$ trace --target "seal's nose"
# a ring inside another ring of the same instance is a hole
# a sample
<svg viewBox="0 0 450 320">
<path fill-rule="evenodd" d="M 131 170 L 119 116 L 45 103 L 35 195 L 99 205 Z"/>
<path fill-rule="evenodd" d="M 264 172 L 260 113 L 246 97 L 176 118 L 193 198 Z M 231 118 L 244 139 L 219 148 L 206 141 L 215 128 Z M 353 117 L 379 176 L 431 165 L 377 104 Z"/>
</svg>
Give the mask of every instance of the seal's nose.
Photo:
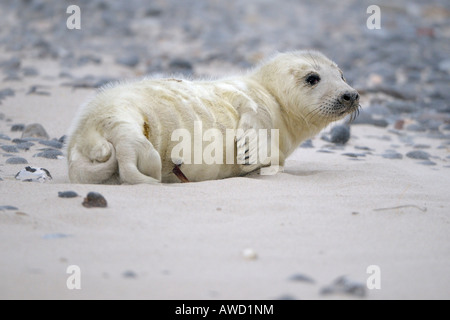
<svg viewBox="0 0 450 320">
<path fill-rule="evenodd" d="M 342 94 L 339 99 L 339 100 L 344 106 L 349 107 L 353 106 L 354 104 L 359 102 L 359 95 L 357 91 L 356 90 L 354 91 L 347 91 Z"/>
</svg>

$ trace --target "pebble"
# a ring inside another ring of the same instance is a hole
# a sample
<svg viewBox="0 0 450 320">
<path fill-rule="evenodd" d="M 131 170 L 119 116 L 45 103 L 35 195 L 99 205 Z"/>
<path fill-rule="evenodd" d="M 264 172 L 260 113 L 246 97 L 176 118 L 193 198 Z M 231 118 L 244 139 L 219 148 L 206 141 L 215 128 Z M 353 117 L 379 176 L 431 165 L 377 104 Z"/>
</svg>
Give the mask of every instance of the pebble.
<svg viewBox="0 0 450 320">
<path fill-rule="evenodd" d="M 6 164 L 28 164 L 28 162 L 25 158 L 19 157 L 11 157 L 6 160 Z"/>
<path fill-rule="evenodd" d="M 432 146 L 425 144 L 417 144 L 413 146 L 413 148 L 418 149 L 428 149 Z"/>
<path fill-rule="evenodd" d="M 411 151 L 406 154 L 407 157 L 409 158 L 423 160 L 428 160 L 430 156 L 430 154 L 424 151 L 418 150 L 414 150 L 416 151 Z"/>
<path fill-rule="evenodd" d="M 257 253 L 251 248 L 247 248 L 242 251 L 242 257 L 248 260 L 256 260 L 258 257 Z"/>
<path fill-rule="evenodd" d="M 48 146 L 53 148 L 60 149 L 63 147 L 63 143 L 57 140 L 39 140 L 39 142 L 40 144 Z"/>
<path fill-rule="evenodd" d="M 35 157 L 40 157 L 50 159 L 60 159 L 65 155 L 60 150 L 52 149 L 47 149 L 34 155 L 32 156 Z"/>
<path fill-rule="evenodd" d="M 412 102 L 400 100 L 394 100 L 387 103 L 386 102 L 386 107 L 394 114 L 409 113 L 416 112 L 419 108 L 419 106 Z"/>
<path fill-rule="evenodd" d="M 349 280 L 346 276 L 342 276 L 338 278 L 330 285 L 322 288 L 320 292 L 322 295 L 333 294 L 345 294 L 361 298 L 366 296 L 366 285 L 361 283 L 356 282 Z"/>
<path fill-rule="evenodd" d="M 388 159 L 403 159 L 403 155 L 401 153 L 395 152 L 387 152 L 383 154 L 382 153 L 382 157 Z"/>
<path fill-rule="evenodd" d="M 350 157 L 352 158 L 365 157 L 366 155 L 367 154 L 359 153 L 344 153 L 341 155 Z"/>
<path fill-rule="evenodd" d="M 275 299 L 278 300 L 296 300 L 298 299 L 294 296 L 290 294 L 284 294 Z"/>
<path fill-rule="evenodd" d="M 30 142 L 20 142 L 22 143 L 18 143 L 17 142 L 16 147 L 19 149 L 27 151 L 31 148 L 30 147 L 34 146 L 34 143 Z"/>
<path fill-rule="evenodd" d="M 29 90 L 28 90 L 26 94 L 28 95 L 32 94 L 41 95 L 50 95 L 50 92 L 46 91 L 39 90 L 46 87 L 39 85 L 34 85 L 32 86 L 31 86 Z"/>
<path fill-rule="evenodd" d="M 18 153 L 19 151 L 17 147 L 13 145 L 2 145 L 4 146 L 0 146 L 1 149 L 7 152 L 9 152 Z"/>
<path fill-rule="evenodd" d="M 320 149 L 318 150 L 317 151 L 317 152 L 324 153 L 336 153 L 333 151 L 324 149 Z"/>
<path fill-rule="evenodd" d="M 310 139 L 306 140 L 300 145 L 300 148 L 314 148 L 313 143 L 312 145 L 312 140 Z"/>
<path fill-rule="evenodd" d="M 121 56 L 116 59 L 116 63 L 130 67 L 132 67 L 132 68 L 139 64 L 140 59 L 138 55 L 133 53 L 128 53 L 127 55 Z"/>
<path fill-rule="evenodd" d="M 130 270 L 128 270 L 122 273 L 122 275 L 123 277 L 128 278 L 136 278 L 137 276 L 137 275 L 134 271 Z"/>
<path fill-rule="evenodd" d="M 406 127 L 407 132 L 408 131 L 417 132 L 426 132 L 426 128 L 421 125 L 417 124 L 411 124 Z"/>
<path fill-rule="evenodd" d="M 68 137 L 66 136 L 68 135 L 64 135 L 62 136 L 57 140 L 64 145 L 64 144 L 66 141 Z"/>
<path fill-rule="evenodd" d="M 42 125 L 37 123 L 32 124 L 28 125 L 24 128 L 21 138 L 34 137 L 34 138 L 49 139 L 49 137 L 46 131 Z"/>
<path fill-rule="evenodd" d="M 41 182 L 45 182 L 53 179 L 50 173 L 47 169 L 36 167 L 28 166 L 18 172 L 15 176 L 16 179 L 29 182 L 33 181 Z"/>
<path fill-rule="evenodd" d="M 6 97 L 10 96 L 14 96 L 15 94 L 14 90 L 9 88 L 5 88 L 5 89 L 0 90 L 0 101 Z"/>
<path fill-rule="evenodd" d="M 426 160 L 426 161 L 417 162 L 420 164 L 430 166 L 435 166 L 436 164 L 436 163 L 430 160 Z"/>
<path fill-rule="evenodd" d="M 9 141 L 10 140 L 12 139 L 8 136 L 4 134 L 1 134 L 0 132 L 0 139 Z"/>
<path fill-rule="evenodd" d="M 15 124 L 11 126 L 11 131 L 14 132 L 20 131 L 24 131 L 25 127 L 25 124 Z"/>
<path fill-rule="evenodd" d="M 368 151 L 369 152 L 374 150 L 368 147 L 362 146 L 355 146 L 353 147 L 358 150 Z"/>
<path fill-rule="evenodd" d="M 17 57 L 13 57 L 8 60 L 4 61 L 0 63 L 0 68 L 1 68 L 8 71 L 11 70 L 17 70 L 20 68 L 21 64 L 21 60 Z"/>
<path fill-rule="evenodd" d="M 88 55 L 84 55 L 78 58 L 77 63 L 78 66 L 82 66 L 90 63 L 95 64 L 100 64 L 102 60 L 100 57 L 94 55 L 90 55 L 90 54 Z"/>
<path fill-rule="evenodd" d="M 2 205 L 1 207 L 0 205 L 0 209 L 1 211 L 6 210 L 18 210 L 18 208 L 13 206 L 7 205 Z"/>
<path fill-rule="evenodd" d="M 386 127 L 390 124 L 384 119 L 376 119 L 370 114 L 363 112 L 361 112 L 359 116 L 351 123 L 354 124 L 365 124 L 372 125 L 378 127 Z"/>
<path fill-rule="evenodd" d="M 58 197 L 65 198 L 71 198 L 78 197 L 78 194 L 76 192 L 72 191 L 61 191 L 63 192 L 58 192 Z"/>
<path fill-rule="evenodd" d="M 175 74 L 180 73 L 184 75 L 189 75 L 193 73 L 193 67 L 191 63 L 184 59 L 178 58 L 170 61 L 169 66 L 170 72 Z"/>
<path fill-rule="evenodd" d="M 347 143 L 350 138 L 350 127 L 343 125 L 337 125 L 332 128 L 330 132 L 330 141 L 336 144 L 340 144 L 342 145 Z"/>
<path fill-rule="evenodd" d="M 24 76 L 35 76 L 39 75 L 39 73 L 37 69 L 33 67 L 24 67 L 23 69 L 22 67 L 22 72 Z"/>
<path fill-rule="evenodd" d="M 315 283 L 314 279 L 306 275 L 299 273 L 298 273 L 290 276 L 288 280 L 290 281 L 299 282 L 311 283 L 311 284 Z"/>
<path fill-rule="evenodd" d="M 107 202 L 105 198 L 99 193 L 95 192 L 89 192 L 86 197 L 87 198 L 84 198 L 82 205 L 88 208 L 93 207 L 107 207 Z"/>
</svg>

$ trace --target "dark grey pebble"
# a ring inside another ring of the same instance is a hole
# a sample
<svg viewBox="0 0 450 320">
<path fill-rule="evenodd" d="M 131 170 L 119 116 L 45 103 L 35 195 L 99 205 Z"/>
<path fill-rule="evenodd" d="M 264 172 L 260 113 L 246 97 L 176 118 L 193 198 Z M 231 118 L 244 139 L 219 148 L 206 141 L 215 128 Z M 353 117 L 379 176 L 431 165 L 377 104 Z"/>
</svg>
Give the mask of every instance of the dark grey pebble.
<svg viewBox="0 0 450 320">
<path fill-rule="evenodd" d="M 78 58 L 77 64 L 78 66 L 82 66 L 91 63 L 96 64 L 100 64 L 102 61 L 103 60 L 99 57 L 94 55 L 88 54 L 89 55 L 84 55 Z"/>
<path fill-rule="evenodd" d="M 3 78 L 4 83 L 5 82 L 12 81 L 19 81 L 23 80 L 21 78 L 16 71 L 12 71 L 8 72 L 8 73 L 7 77 Z"/>
<path fill-rule="evenodd" d="M 134 67 L 138 64 L 139 64 L 140 59 L 138 55 L 134 53 L 129 53 L 129 54 L 122 56 L 121 56 L 116 59 L 116 63 L 130 67 Z"/>
<path fill-rule="evenodd" d="M 358 150 L 368 151 L 372 151 L 374 150 L 368 147 L 362 146 L 354 146 L 354 148 Z"/>
<path fill-rule="evenodd" d="M 53 148 L 60 149 L 63 147 L 63 143 L 57 140 L 40 140 L 39 143 Z"/>
<path fill-rule="evenodd" d="M 61 71 L 59 74 L 59 77 L 62 78 L 71 78 L 69 79 L 73 78 L 72 74 L 68 73 L 70 72 L 65 71 Z"/>
<path fill-rule="evenodd" d="M 296 300 L 298 299 L 294 296 L 289 294 L 284 294 L 276 298 L 276 300 Z"/>
<path fill-rule="evenodd" d="M 186 75 L 192 74 L 193 72 L 193 68 L 192 64 L 188 61 L 180 58 L 177 58 L 170 61 L 169 66 L 170 72 L 175 73 L 180 73 Z"/>
<path fill-rule="evenodd" d="M 18 208 L 13 206 L 7 205 L 2 205 L 4 206 L 0 206 L 0 210 L 18 210 Z"/>
<path fill-rule="evenodd" d="M 312 141 L 313 140 L 309 139 L 305 141 L 300 145 L 300 148 L 314 148 L 313 143 L 312 145 Z"/>
<path fill-rule="evenodd" d="M 65 198 L 71 198 L 78 197 L 78 194 L 76 192 L 72 191 L 61 191 L 63 192 L 58 192 L 58 197 Z"/>
<path fill-rule="evenodd" d="M 306 275 L 299 273 L 298 273 L 290 276 L 288 280 L 290 281 L 299 282 L 311 283 L 311 284 L 315 283 L 314 279 Z"/>
<path fill-rule="evenodd" d="M 158 8 L 154 7 L 156 8 L 149 8 L 145 10 L 144 15 L 147 17 L 156 17 L 161 15 L 163 11 L 161 10 L 163 9 Z"/>
<path fill-rule="evenodd" d="M 2 145 L 4 146 L 0 146 L 1 149 L 7 152 L 19 153 L 17 152 L 19 152 L 16 146 L 12 145 Z"/>
<path fill-rule="evenodd" d="M 24 67 L 23 69 L 22 67 L 22 72 L 24 76 L 35 76 L 39 75 L 39 73 L 36 68 L 32 67 Z"/>
<path fill-rule="evenodd" d="M 436 163 L 430 160 L 426 160 L 426 161 L 417 162 L 420 164 L 430 166 L 435 166 L 436 164 Z"/>
<path fill-rule="evenodd" d="M 11 131 L 14 132 L 20 131 L 24 131 L 25 127 L 25 124 L 15 124 L 11 126 Z"/>
<path fill-rule="evenodd" d="M 15 94 L 14 90 L 9 88 L 5 88 L 5 89 L 0 90 L 0 100 L 1 100 L 5 97 L 10 96 L 14 96 Z"/>
<path fill-rule="evenodd" d="M 34 137 L 26 137 L 24 138 L 17 138 L 13 139 L 13 142 L 16 143 L 29 142 L 33 141 L 37 141 L 42 140 L 42 139 Z"/>
<path fill-rule="evenodd" d="M 67 139 L 67 135 L 64 135 L 62 136 L 57 140 L 61 143 L 64 144 L 65 143 Z"/>
<path fill-rule="evenodd" d="M 320 292 L 322 295 L 331 294 L 347 294 L 353 296 L 360 297 L 364 297 L 366 294 L 366 285 L 361 283 L 351 281 L 344 276 L 338 278 L 330 285 L 322 288 Z"/>
<path fill-rule="evenodd" d="M 383 154 L 382 153 L 382 157 L 388 159 L 402 159 L 403 157 L 403 155 L 397 152 L 387 152 Z"/>
<path fill-rule="evenodd" d="M 378 127 L 386 127 L 390 124 L 384 119 L 376 119 L 370 114 L 365 112 L 361 112 L 359 116 L 351 123 L 354 124 L 365 124 L 372 125 Z"/>
<path fill-rule="evenodd" d="M 28 162 L 25 158 L 19 157 L 11 157 L 6 160 L 6 164 L 28 164 Z"/>
<path fill-rule="evenodd" d="M 424 160 L 428 160 L 430 156 L 430 154 L 424 151 L 418 150 L 414 150 L 416 151 L 411 151 L 406 154 L 407 157 L 414 159 Z"/>
<path fill-rule="evenodd" d="M 45 88 L 45 86 L 38 85 L 34 85 L 32 86 L 31 86 L 29 90 L 28 90 L 26 94 L 28 95 L 32 94 L 41 95 L 50 95 L 50 92 L 41 90 L 41 88 Z"/>
<path fill-rule="evenodd" d="M 427 129 L 422 126 L 418 124 L 411 124 L 406 127 L 407 132 L 408 131 L 417 132 L 425 132 L 426 130 Z"/>
<path fill-rule="evenodd" d="M 350 157 L 352 158 L 365 157 L 366 155 L 367 154 L 359 153 L 344 153 L 341 155 Z"/>
<path fill-rule="evenodd" d="M 30 147 L 34 146 L 34 143 L 30 142 L 23 142 L 16 144 L 17 148 L 23 150 L 27 151 L 31 148 Z"/>
<path fill-rule="evenodd" d="M 70 86 L 74 88 L 98 88 L 108 83 L 117 81 L 117 79 L 113 78 L 103 77 L 99 77 L 87 76 L 87 77 L 80 79 L 75 79 L 71 82 L 61 84 L 65 86 Z"/>
<path fill-rule="evenodd" d="M 128 278 L 136 278 L 137 276 L 137 275 L 134 271 L 128 270 L 122 273 L 122 275 L 123 277 Z"/>
<path fill-rule="evenodd" d="M 419 106 L 413 102 L 400 100 L 395 100 L 386 103 L 386 106 L 393 114 L 410 113 L 417 111 L 419 108 Z"/>
<path fill-rule="evenodd" d="M 60 150 L 52 149 L 47 149 L 32 156 L 35 157 L 41 157 L 51 159 L 58 159 L 58 156 L 63 156 L 63 154 Z"/>
<path fill-rule="evenodd" d="M 413 146 L 415 149 L 428 149 L 432 146 L 425 144 L 417 144 Z"/>
<path fill-rule="evenodd" d="M 82 205 L 88 208 L 93 207 L 107 207 L 107 202 L 105 198 L 99 193 L 95 192 L 89 192 L 83 202 Z"/>
<path fill-rule="evenodd" d="M 8 136 L 4 134 L 1 134 L 0 132 L 0 139 L 9 141 L 10 140 L 12 139 Z"/>
<path fill-rule="evenodd" d="M 321 150 L 317 150 L 317 152 L 324 153 L 336 153 L 334 151 L 323 149 L 319 149 Z"/>
<path fill-rule="evenodd" d="M 24 128 L 21 138 L 33 137 L 38 138 L 45 139 L 49 139 L 49 137 L 46 131 L 42 125 L 37 123 L 32 124 L 28 125 Z"/>
<path fill-rule="evenodd" d="M 11 59 L 4 61 L 0 63 L 0 68 L 4 69 L 5 70 L 16 70 L 20 68 L 21 64 L 21 60 L 17 57 L 12 57 Z"/>
<path fill-rule="evenodd" d="M 343 144 L 347 143 L 350 137 L 350 127 L 343 125 L 338 125 L 334 127 L 333 127 L 330 132 L 330 141 L 336 144 Z"/>
</svg>

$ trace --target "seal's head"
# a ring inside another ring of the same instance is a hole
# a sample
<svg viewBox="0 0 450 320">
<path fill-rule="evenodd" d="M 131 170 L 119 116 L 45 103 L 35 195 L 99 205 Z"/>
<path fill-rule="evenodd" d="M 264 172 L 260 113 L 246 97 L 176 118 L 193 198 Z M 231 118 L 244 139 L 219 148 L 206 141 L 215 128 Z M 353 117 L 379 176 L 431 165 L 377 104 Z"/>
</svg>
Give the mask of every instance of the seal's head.
<svg viewBox="0 0 450 320">
<path fill-rule="evenodd" d="M 294 117 L 318 128 L 323 128 L 331 122 L 342 118 L 350 113 L 353 120 L 359 110 L 359 95 L 357 91 L 347 84 L 342 72 L 335 63 L 319 52 L 311 51 L 298 51 L 279 54 L 261 66 L 256 72 L 266 87 L 277 99 L 281 107 L 290 117 Z"/>
</svg>

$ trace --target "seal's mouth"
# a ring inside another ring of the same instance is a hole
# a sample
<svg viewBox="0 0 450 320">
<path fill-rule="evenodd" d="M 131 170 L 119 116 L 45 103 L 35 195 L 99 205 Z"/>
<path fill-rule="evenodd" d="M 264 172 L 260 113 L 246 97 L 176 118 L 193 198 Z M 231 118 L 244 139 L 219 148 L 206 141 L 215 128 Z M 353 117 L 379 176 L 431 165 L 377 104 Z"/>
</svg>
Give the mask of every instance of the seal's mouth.
<svg viewBox="0 0 450 320">
<path fill-rule="evenodd" d="M 348 107 L 341 104 L 342 103 L 337 102 L 338 105 L 336 109 L 336 114 L 338 118 L 341 118 L 347 115 L 350 115 L 349 122 L 347 123 L 352 123 L 359 115 L 361 106 L 359 102 L 359 101 Z"/>
<path fill-rule="evenodd" d="M 313 122 L 318 119 L 326 119 L 330 121 L 330 122 L 339 120 L 350 114 L 349 123 L 353 122 L 358 116 L 360 111 L 361 106 L 358 100 L 353 103 L 349 105 L 345 105 L 337 99 L 326 99 L 325 101 L 316 107 L 307 114 L 307 120 Z"/>
</svg>

